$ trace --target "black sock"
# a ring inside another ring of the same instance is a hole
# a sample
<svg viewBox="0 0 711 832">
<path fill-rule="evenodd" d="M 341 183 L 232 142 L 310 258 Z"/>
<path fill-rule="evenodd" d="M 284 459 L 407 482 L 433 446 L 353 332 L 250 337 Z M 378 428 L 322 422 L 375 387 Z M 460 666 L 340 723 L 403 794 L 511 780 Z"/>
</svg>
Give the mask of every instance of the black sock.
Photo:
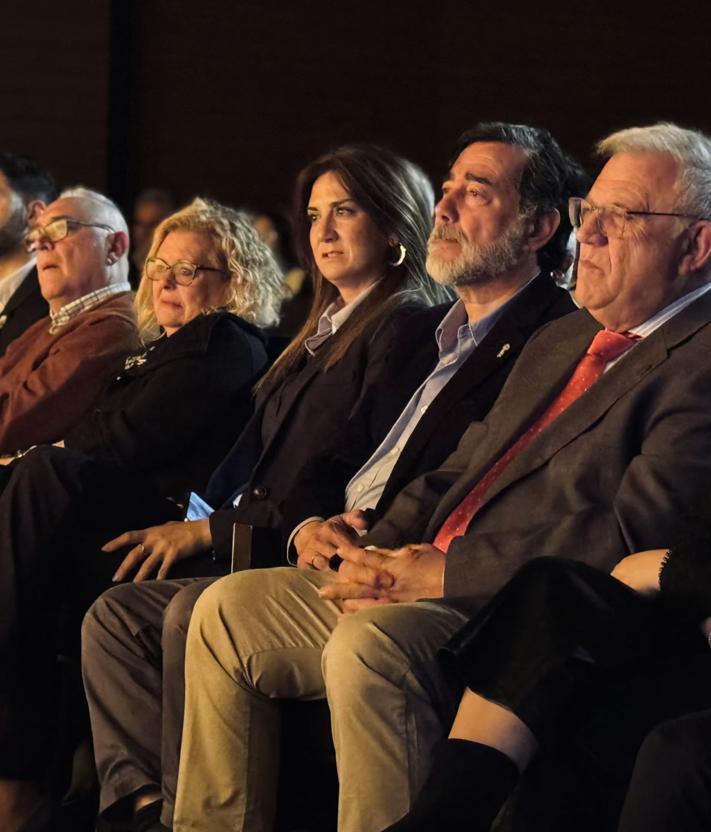
<svg viewBox="0 0 711 832">
<path fill-rule="evenodd" d="M 407 815 L 384 832 L 430 832 L 435 829 L 446 832 L 487 832 L 504 803 L 516 785 L 518 778 L 518 769 L 509 757 L 492 747 L 464 740 L 447 739 L 437 745 L 430 774 Z"/>
</svg>

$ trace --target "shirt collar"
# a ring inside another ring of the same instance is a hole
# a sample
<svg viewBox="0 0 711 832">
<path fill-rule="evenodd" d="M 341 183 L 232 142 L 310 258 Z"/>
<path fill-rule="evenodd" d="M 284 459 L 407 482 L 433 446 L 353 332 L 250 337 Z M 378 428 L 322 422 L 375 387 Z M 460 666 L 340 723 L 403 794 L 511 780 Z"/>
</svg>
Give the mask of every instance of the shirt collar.
<svg viewBox="0 0 711 832">
<path fill-rule="evenodd" d="M 466 311 L 463 301 L 459 300 L 452 306 L 437 328 L 435 335 L 440 353 L 447 353 L 454 349 L 459 341 L 471 338 L 477 348 L 516 297 L 536 279 L 537 275 L 530 279 L 523 285 L 509 298 L 486 316 L 473 323 L 468 322 Z"/>
<path fill-rule="evenodd" d="M 629 330 L 629 332 L 643 338 L 648 336 L 688 305 L 702 295 L 711 290 L 711 282 L 710 282 L 688 293 L 677 299 L 640 325 Z"/>
<path fill-rule="evenodd" d="M 54 313 L 50 312 L 51 325 L 49 331 L 51 335 L 55 333 L 77 316 L 96 307 L 112 296 L 130 291 L 131 287 L 127 281 L 107 286 L 91 292 L 65 305 Z"/>
<path fill-rule="evenodd" d="M 313 355 L 318 347 L 329 337 L 342 327 L 357 307 L 372 290 L 374 284 L 364 291 L 354 300 L 345 305 L 340 297 L 331 303 L 324 311 L 320 317 L 316 332 L 304 341 L 304 345 L 307 351 Z"/>
</svg>

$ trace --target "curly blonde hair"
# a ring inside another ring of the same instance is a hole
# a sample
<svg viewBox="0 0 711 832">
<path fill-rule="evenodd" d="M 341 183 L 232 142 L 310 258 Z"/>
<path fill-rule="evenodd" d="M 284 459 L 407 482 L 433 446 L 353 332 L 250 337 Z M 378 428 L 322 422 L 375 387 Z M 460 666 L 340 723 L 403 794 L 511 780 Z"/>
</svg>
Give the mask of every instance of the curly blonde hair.
<svg viewBox="0 0 711 832">
<path fill-rule="evenodd" d="M 229 298 L 221 307 L 260 327 L 274 326 L 278 321 L 281 303 L 284 295 L 283 276 L 269 247 L 261 240 L 248 215 L 208 199 L 195 198 L 190 204 L 169 216 L 158 225 L 154 233 L 148 257 L 153 257 L 169 233 L 176 231 L 190 231 L 209 235 L 215 240 L 222 264 L 229 273 Z M 144 271 L 134 300 L 139 327 L 145 341 L 158 336 L 159 328 L 153 307 L 151 283 Z M 205 308 L 205 314 L 216 310 Z"/>
</svg>

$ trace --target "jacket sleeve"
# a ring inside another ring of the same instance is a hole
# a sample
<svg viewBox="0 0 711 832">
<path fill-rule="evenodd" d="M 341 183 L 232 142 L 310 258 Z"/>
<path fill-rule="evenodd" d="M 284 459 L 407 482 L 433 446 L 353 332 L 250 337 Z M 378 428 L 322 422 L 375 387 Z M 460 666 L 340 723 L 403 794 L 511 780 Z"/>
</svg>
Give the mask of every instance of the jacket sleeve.
<svg viewBox="0 0 711 832">
<path fill-rule="evenodd" d="M 7 452 L 60 439 L 70 430 L 94 402 L 107 384 L 111 373 L 116 371 L 124 355 L 136 346 L 137 336 L 135 326 L 122 316 L 107 316 L 81 324 L 56 341 L 43 361 L 22 379 L 6 378 L 7 383 L 0 392 L 0 450 Z"/>
<path fill-rule="evenodd" d="M 145 378 L 143 387 L 121 408 L 116 410 L 96 408 L 84 418 L 68 443 L 101 461 L 124 470 L 140 471 L 160 466 L 179 457 L 182 449 L 193 442 L 198 435 L 223 418 L 238 394 L 250 395 L 250 386 L 261 369 L 266 357 L 262 349 L 255 350 L 249 339 L 228 322 L 217 323 L 205 352 L 189 354 L 166 362 Z"/>
</svg>

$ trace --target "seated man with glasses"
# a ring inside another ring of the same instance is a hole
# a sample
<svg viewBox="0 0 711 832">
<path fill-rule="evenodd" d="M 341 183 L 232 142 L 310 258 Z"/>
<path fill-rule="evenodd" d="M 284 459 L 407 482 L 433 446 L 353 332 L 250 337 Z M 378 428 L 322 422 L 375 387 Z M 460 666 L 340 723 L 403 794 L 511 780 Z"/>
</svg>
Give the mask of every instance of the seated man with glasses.
<svg viewBox="0 0 711 832">
<path fill-rule="evenodd" d="M 106 197 L 82 187 L 64 193 L 42 211 L 25 240 L 28 251 L 35 252 L 40 289 L 49 306 L 49 316 L 39 320 L 12 343 L 0 361 L 0 454 L 8 455 L 36 444 L 60 441 L 96 399 L 113 371 L 121 367 L 125 355 L 138 346 L 138 336 L 128 281 L 128 235 L 126 223 L 117 207 Z"/>
<path fill-rule="evenodd" d="M 711 479 L 711 139 L 669 124 L 619 131 L 599 145 L 607 161 L 583 204 L 573 203 L 579 249 L 575 295 L 582 309 L 543 326 L 527 343 L 486 421 L 472 424 L 443 466 L 413 481 L 397 495 L 387 512 L 357 544 L 343 543 L 339 573 L 285 568 L 239 572 L 214 582 L 196 602 L 187 636 L 185 713 L 175 816 L 175 829 L 245 829 L 271 798 L 278 751 L 278 713 L 272 703 L 281 698 L 328 699 L 340 782 L 339 832 L 377 832 L 398 821 L 408 810 L 432 765 L 433 746 L 446 735 L 461 697 L 462 685 L 444 673 L 436 657 L 442 645 L 530 559 L 542 555 L 580 560 L 606 572 L 628 554 L 654 548 L 696 524 L 697 502 Z M 441 817 L 403 825 L 403 829 L 443 828 L 456 811 L 449 804 Z M 466 181 L 477 182 L 487 175 L 479 165 L 460 171 Z M 496 205 L 473 194 L 483 222 Z"/>
</svg>

